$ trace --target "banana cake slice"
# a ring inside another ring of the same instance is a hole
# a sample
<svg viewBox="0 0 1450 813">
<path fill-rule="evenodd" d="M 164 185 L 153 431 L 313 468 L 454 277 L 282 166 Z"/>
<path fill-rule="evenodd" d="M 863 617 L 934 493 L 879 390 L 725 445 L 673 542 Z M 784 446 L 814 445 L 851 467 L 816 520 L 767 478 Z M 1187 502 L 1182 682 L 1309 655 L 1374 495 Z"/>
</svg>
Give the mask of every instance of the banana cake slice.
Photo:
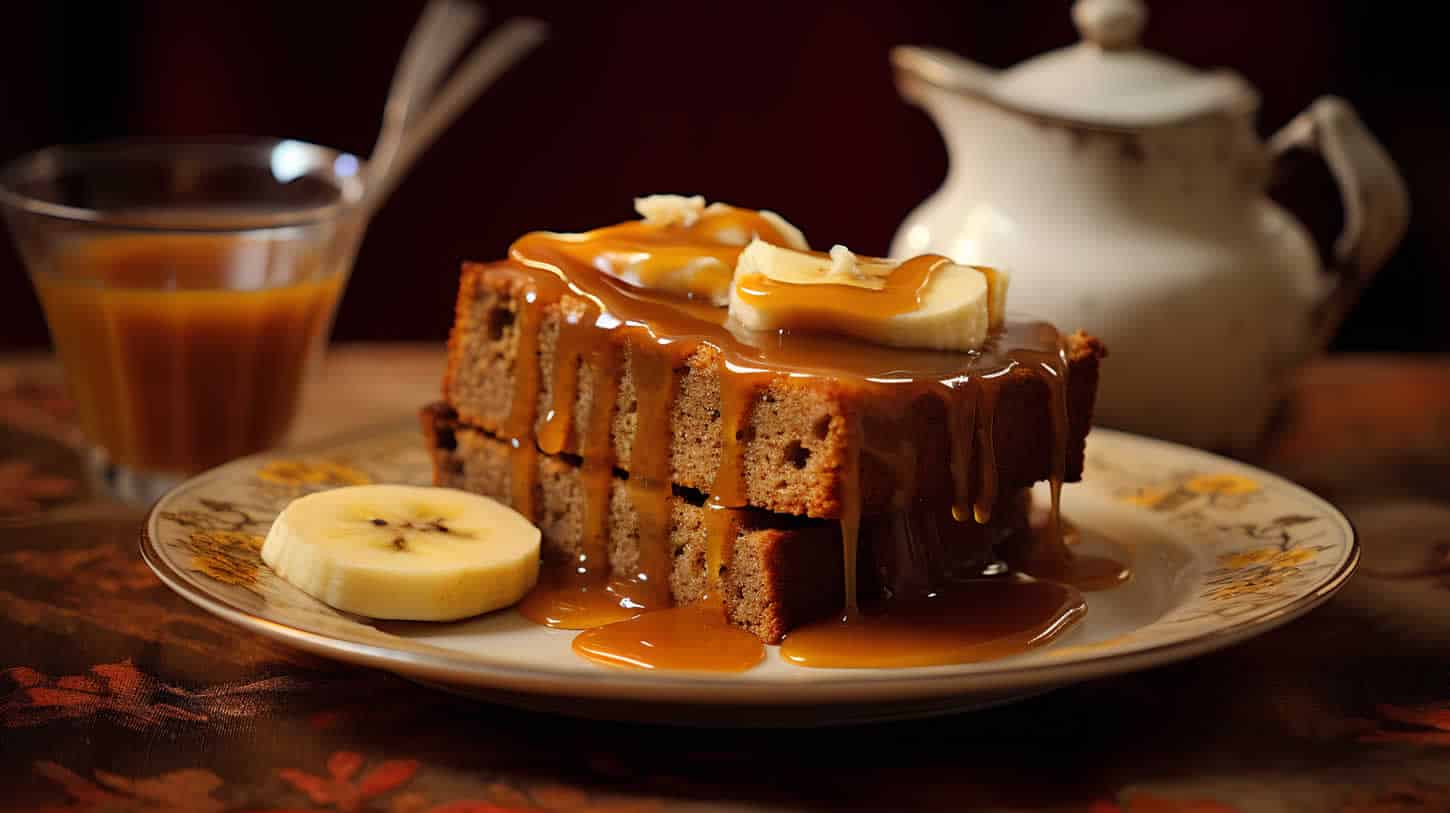
<svg viewBox="0 0 1450 813">
<path fill-rule="evenodd" d="M 852 456 L 853 424 L 869 424 L 871 447 L 859 455 L 862 510 L 869 515 L 889 509 L 904 477 L 914 477 L 928 489 L 950 489 L 950 479 L 939 476 L 950 469 L 947 417 L 940 399 L 925 397 L 904 405 L 883 400 L 846 380 L 773 373 L 748 380 L 750 406 L 739 451 L 747 504 L 769 511 L 821 518 L 839 518 L 842 506 L 843 466 Z M 463 423 L 498 433 L 512 414 L 520 369 L 537 364 L 537 394 L 531 433 L 536 438 L 543 430 L 554 402 L 555 367 L 561 363 L 560 326 L 585 310 L 585 300 L 567 293 L 554 302 L 527 302 L 533 281 L 512 264 L 464 264 L 442 390 Z M 708 493 L 718 473 L 722 456 L 721 350 L 704 342 L 675 369 L 679 389 L 668 418 L 670 478 L 674 484 Z M 1022 365 L 1008 373 L 997 395 L 993 443 L 1001 489 L 1012 489 L 1050 478 L 1054 438 L 1048 386 L 1036 372 Z M 1080 478 L 1086 434 L 1089 430 L 1103 345 L 1082 332 L 1066 336 L 1068 436 L 1065 440 L 1065 481 Z M 629 472 L 638 424 L 631 346 L 626 343 L 609 422 L 611 446 L 616 466 Z M 576 367 L 577 388 L 560 452 L 580 455 L 582 430 L 595 420 L 595 370 L 590 359 L 574 353 L 561 361 Z M 534 359 L 520 359 L 523 308 L 540 308 Z M 919 472 L 901 473 L 891 452 L 904 448 L 916 450 Z"/>
</svg>

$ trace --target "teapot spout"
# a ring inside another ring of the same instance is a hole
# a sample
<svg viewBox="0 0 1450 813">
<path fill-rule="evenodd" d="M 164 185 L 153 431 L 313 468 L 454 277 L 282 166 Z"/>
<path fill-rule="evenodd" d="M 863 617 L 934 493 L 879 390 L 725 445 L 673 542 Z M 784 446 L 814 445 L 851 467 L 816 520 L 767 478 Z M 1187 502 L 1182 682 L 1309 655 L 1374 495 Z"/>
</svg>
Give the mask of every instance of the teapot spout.
<svg viewBox="0 0 1450 813">
<path fill-rule="evenodd" d="M 892 49 L 890 56 L 900 94 L 909 101 L 922 106 L 932 90 L 977 95 L 986 95 L 996 76 L 995 70 L 969 61 L 942 49 L 914 46 L 899 46 Z"/>
</svg>

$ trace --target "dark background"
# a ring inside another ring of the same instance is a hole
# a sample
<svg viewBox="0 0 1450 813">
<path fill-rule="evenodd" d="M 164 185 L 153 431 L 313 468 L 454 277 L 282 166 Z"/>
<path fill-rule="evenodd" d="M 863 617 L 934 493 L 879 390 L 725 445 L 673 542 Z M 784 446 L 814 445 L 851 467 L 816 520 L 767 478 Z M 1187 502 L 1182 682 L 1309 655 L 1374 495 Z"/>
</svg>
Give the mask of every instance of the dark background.
<svg viewBox="0 0 1450 813">
<path fill-rule="evenodd" d="M 447 329 L 459 260 L 498 258 L 516 235 L 533 228 L 582 229 L 631 217 L 630 198 L 645 192 L 679 192 L 781 211 L 820 244 L 842 241 L 863 252 L 884 253 L 896 223 L 945 177 L 946 152 L 929 119 L 897 98 L 886 62 L 889 47 L 906 43 L 943 45 L 987 64 L 1004 66 L 1075 39 L 1066 0 L 799 3 L 752 0 L 702 4 L 664 0 L 638 3 L 493 3 L 494 20 L 527 11 L 552 23 L 552 40 L 493 88 L 424 158 L 373 223 L 337 319 L 337 339 L 442 339 Z M 388 78 L 421 2 L 166 2 L 137 3 L 35 2 L 4 7 L 5 46 L 0 56 L 0 161 L 48 144 L 140 135 L 262 134 L 298 138 L 365 153 L 372 145 Z M 1450 87 L 1439 3 L 1300 0 L 1160 2 L 1152 4 L 1146 44 L 1199 66 L 1233 66 L 1262 91 L 1261 132 L 1270 133 L 1322 92 L 1347 96 L 1396 159 L 1410 184 L 1414 210 L 1410 236 L 1340 333 L 1335 347 L 1345 350 L 1450 350 L 1445 274 L 1450 265 Z M 44 346 L 44 322 L 7 236 L 0 248 L 0 348 Z M 1309 167 L 1283 191 L 1326 239 L 1337 227 L 1338 201 L 1321 168 Z M 873 123 L 843 132 L 830 123 L 847 116 Z"/>
</svg>

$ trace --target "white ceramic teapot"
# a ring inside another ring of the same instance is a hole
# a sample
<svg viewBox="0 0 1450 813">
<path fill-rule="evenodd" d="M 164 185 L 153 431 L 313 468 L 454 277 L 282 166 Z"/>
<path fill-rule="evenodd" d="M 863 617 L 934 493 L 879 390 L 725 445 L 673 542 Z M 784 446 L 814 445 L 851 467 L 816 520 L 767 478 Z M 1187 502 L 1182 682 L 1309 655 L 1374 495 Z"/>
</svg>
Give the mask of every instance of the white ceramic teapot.
<svg viewBox="0 0 1450 813">
<path fill-rule="evenodd" d="M 1011 308 L 1071 328 L 1083 327 L 1104 339 L 1111 351 L 1100 382 L 1098 422 L 1206 447 L 1245 452 L 1258 438 L 1295 367 L 1324 345 L 1367 281 L 1400 241 L 1409 215 L 1405 185 L 1384 151 L 1342 99 L 1321 97 L 1264 145 L 1254 134 L 1257 94 L 1241 77 L 1226 71 L 1201 72 L 1138 47 L 1147 12 L 1140 0 L 1077 0 L 1072 13 L 1084 41 L 998 72 L 931 48 L 900 47 L 892 55 L 900 92 L 935 118 L 949 149 L 950 167 L 945 184 L 901 224 L 891 249 L 894 257 L 935 251 L 965 263 L 996 264 L 1013 272 Z M 1292 148 L 1320 153 L 1341 188 L 1345 225 L 1326 270 L 1302 224 L 1265 196 L 1274 162 Z"/>
</svg>

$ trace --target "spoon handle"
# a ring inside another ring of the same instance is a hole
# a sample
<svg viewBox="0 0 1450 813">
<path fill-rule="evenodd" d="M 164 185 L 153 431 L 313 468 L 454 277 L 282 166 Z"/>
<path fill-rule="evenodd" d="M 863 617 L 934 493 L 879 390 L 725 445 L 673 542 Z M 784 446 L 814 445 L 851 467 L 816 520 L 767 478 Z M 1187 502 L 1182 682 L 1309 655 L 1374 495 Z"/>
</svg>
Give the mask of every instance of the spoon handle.
<svg viewBox="0 0 1450 813">
<path fill-rule="evenodd" d="M 477 97 L 501 75 L 546 39 L 547 27 L 543 22 L 530 18 L 517 18 L 508 21 L 489 35 L 471 51 L 426 107 L 416 101 L 417 95 L 400 105 L 395 143 L 380 143 L 389 151 L 371 160 L 367 185 L 359 207 L 364 223 L 379 208 L 415 162 Z M 413 91 L 430 90 L 442 76 L 442 68 L 451 62 L 438 57 L 422 67 L 412 68 L 415 78 L 406 81 Z M 454 0 L 440 0 L 452 6 Z"/>
<path fill-rule="evenodd" d="M 394 73 L 384 109 L 383 122 L 369 161 L 370 180 L 385 175 L 388 171 L 404 132 L 434 91 L 444 72 L 483 23 L 486 15 L 482 9 L 467 0 L 430 0 L 412 31 Z"/>
</svg>

